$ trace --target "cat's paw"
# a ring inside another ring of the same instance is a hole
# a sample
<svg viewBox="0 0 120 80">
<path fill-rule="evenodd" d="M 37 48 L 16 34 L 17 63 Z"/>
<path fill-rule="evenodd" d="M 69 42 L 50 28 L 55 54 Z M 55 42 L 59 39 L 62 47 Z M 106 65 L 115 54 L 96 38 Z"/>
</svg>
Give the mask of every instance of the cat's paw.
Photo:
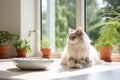
<svg viewBox="0 0 120 80">
<path fill-rule="evenodd" d="M 66 56 L 65 56 L 61 58 L 60 63 L 62 65 L 67 65 L 67 60 Z"/>
<path fill-rule="evenodd" d="M 75 64 L 75 68 L 82 69 L 83 67 L 81 64 L 77 63 Z"/>
<path fill-rule="evenodd" d="M 67 62 L 65 60 L 61 60 L 60 63 L 62 65 L 67 65 Z"/>
<path fill-rule="evenodd" d="M 88 64 L 87 63 L 85 60 L 79 60 L 77 64 L 84 65 L 84 66 Z"/>
<path fill-rule="evenodd" d="M 68 68 L 75 68 L 75 62 L 72 60 L 68 62 L 67 65 Z"/>
<path fill-rule="evenodd" d="M 85 65 L 85 67 L 90 67 L 94 65 L 93 63 L 88 63 L 90 64 Z"/>
</svg>

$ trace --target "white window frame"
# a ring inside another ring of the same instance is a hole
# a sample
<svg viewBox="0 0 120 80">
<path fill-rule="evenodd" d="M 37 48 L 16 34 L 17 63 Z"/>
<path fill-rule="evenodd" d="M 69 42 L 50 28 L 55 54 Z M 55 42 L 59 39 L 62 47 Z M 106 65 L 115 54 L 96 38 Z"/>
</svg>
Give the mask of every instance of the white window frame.
<svg viewBox="0 0 120 80">
<path fill-rule="evenodd" d="M 85 5 L 85 0 L 77 0 L 76 3 L 77 3 L 76 6 L 76 12 L 77 10 L 76 15 L 76 21 L 77 27 L 80 26 L 83 28 L 83 31 L 85 27 L 84 23 L 85 24 L 84 20 L 85 22 L 85 16 L 84 18 L 85 14 L 85 8 L 84 3 Z"/>
</svg>

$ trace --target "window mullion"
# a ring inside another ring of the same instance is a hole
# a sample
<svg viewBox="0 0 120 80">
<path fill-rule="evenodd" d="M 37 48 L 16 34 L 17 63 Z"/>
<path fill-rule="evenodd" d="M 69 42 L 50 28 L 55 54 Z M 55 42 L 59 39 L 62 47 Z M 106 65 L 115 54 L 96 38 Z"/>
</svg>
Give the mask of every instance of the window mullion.
<svg viewBox="0 0 120 80">
<path fill-rule="evenodd" d="M 85 10 L 84 7 L 84 0 L 77 0 L 76 3 L 77 1 L 76 8 L 76 12 L 77 10 L 76 15 L 76 21 L 77 27 L 80 26 L 84 29 L 84 15 L 85 17 L 84 10 Z"/>
</svg>

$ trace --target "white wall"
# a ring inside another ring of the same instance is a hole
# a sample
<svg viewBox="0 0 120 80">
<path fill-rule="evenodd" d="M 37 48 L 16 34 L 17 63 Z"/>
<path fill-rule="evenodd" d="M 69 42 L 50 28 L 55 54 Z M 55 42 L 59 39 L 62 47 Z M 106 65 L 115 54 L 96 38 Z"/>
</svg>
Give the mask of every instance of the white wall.
<svg viewBox="0 0 120 80">
<path fill-rule="evenodd" d="M 3 26 L 1 27 L 0 28 L 1 29 L 6 29 L 14 33 L 21 35 L 21 37 L 27 38 L 28 40 L 28 34 L 29 30 L 32 30 L 37 28 L 38 30 L 40 26 L 39 23 L 40 25 L 39 21 L 40 23 L 39 17 L 41 17 L 37 15 L 40 15 L 39 10 L 39 4 L 40 4 L 39 0 L 0 0 L 0 26 Z M 30 39 L 31 39 L 30 42 L 31 42 L 32 54 L 37 53 L 39 50 L 40 52 L 40 48 L 39 45 L 41 44 L 37 44 L 40 40 L 38 39 L 40 39 L 38 35 L 35 35 L 33 34 Z M 10 52 L 10 56 L 15 56 L 16 54 L 15 50 L 12 46 L 12 48 Z"/>
<path fill-rule="evenodd" d="M 0 29 L 5 29 L 16 34 L 20 34 L 20 3 L 19 5 L 20 1 L 21 0 L 0 0 L 0 27 L 1 25 Z M 11 44 L 10 57 L 12 55 L 16 55 L 16 53 L 14 48 Z"/>
<path fill-rule="evenodd" d="M 19 5 L 20 1 L 21 0 L 0 0 L 0 26 L 5 29 L 9 29 L 8 30 L 13 32 L 16 33 L 20 33 L 19 28 L 20 30 L 20 3 Z"/>
</svg>

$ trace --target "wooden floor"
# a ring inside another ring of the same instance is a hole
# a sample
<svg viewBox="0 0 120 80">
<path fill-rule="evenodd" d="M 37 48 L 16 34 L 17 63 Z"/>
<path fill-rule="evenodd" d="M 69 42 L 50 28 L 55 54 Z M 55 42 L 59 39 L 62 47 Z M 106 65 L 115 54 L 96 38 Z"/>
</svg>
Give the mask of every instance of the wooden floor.
<svg viewBox="0 0 120 80">
<path fill-rule="evenodd" d="M 57 80 L 120 80 L 120 69 L 115 69 L 113 70 L 105 71 L 101 72 L 88 74 L 82 75 L 73 76 L 64 78 L 54 79 Z"/>
</svg>

